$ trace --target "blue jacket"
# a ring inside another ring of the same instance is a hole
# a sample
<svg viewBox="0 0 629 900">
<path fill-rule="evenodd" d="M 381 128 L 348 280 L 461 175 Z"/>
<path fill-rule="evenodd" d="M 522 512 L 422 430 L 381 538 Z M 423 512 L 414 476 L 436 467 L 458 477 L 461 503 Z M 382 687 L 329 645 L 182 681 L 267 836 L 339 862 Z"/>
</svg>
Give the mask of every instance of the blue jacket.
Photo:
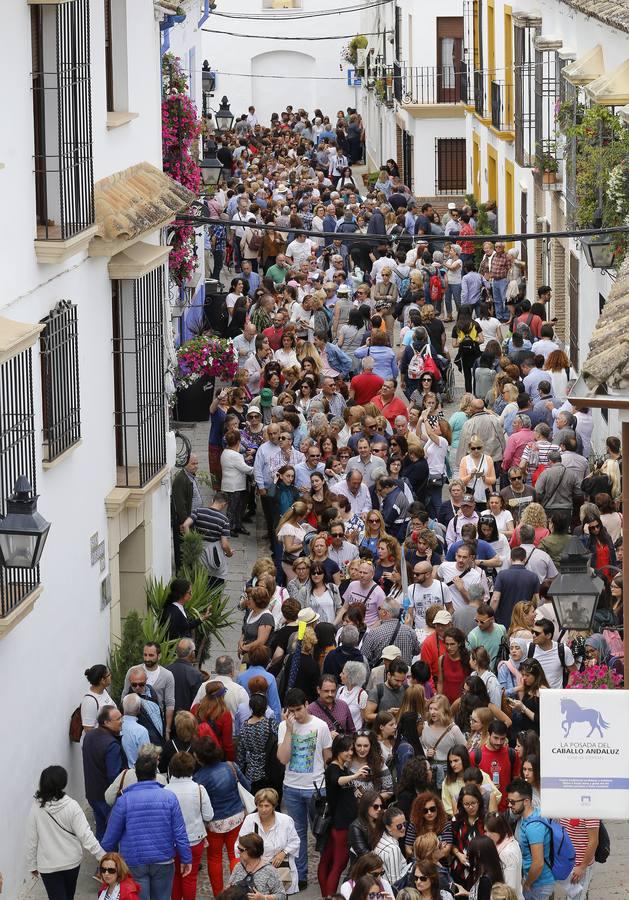
<svg viewBox="0 0 629 900">
<path fill-rule="evenodd" d="M 352 362 L 351 358 L 340 348 L 333 344 L 328 342 L 325 348 L 328 362 L 332 368 L 336 370 L 346 379 L 351 370 Z"/>
<path fill-rule="evenodd" d="M 222 820 L 242 812 L 244 807 L 239 794 L 234 769 L 239 782 L 249 791 L 251 787 L 250 782 L 243 774 L 237 765 L 224 762 L 202 767 L 192 778 L 195 782 L 205 787 L 210 799 L 214 813 L 214 820 Z"/>
<path fill-rule="evenodd" d="M 177 851 L 184 865 L 193 861 L 184 821 L 177 797 L 155 781 L 143 781 L 129 786 L 116 801 L 112 810 L 101 845 L 107 851 L 115 851 L 120 843 L 120 852 L 130 867 L 167 862 L 173 859 Z"/>
<path fill-rule="evenodd" d="M 395 379 L 398 374 L 398 366 L 395 353 L 390 347 L 379 345 L 372 347 L 368 345 L 364 345 L 356 349 L 355 354 L 357 359 L 362 359 L 368 355 L 372 357 L 374 361 L 372 373 L 384 379 Z M 330 362 L 330 357 L 328 353 L 328 359 Z"/>
</svg>

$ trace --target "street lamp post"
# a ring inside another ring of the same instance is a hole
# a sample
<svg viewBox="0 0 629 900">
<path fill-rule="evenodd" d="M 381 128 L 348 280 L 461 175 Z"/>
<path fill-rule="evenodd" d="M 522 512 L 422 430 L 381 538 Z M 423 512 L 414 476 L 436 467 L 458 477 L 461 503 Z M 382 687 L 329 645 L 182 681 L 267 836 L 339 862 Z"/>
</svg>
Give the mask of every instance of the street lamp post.
<svg viewBox="0 0 629 900">
<path fill-rule="evenodd" d="M 216 128 L 219 133 L 224 133 L 230 130 L 234 120 L 234 115 L 231 111 L 229 102 L 227 97 L 223 96 L 218 110 L 215 114 Z"/>
<path fill-rule="evenodd" d="M 560 572 L 551 583 L 548 592 L 551 596 L 554 609 L 560 630 L 571 630 L 590 631 L 599 596 L 605 586 L 602 579 L 591 574 L 588 567 L 590 554 L 578 537 L 572 536 L 568 542 L 560 558 Z"/>
<path fill-rule="evenodd" d="M 9 568 L 33 569 L 38 565 L 51 525 L 37 512 L 37 499 L 26 476 L 21 474 L 16 481 L 14 492 L 7 500 L 7 514 L 0 521 L 0 565 Z"/>
<path fill-rule="evenodd" d="M 581 237 L 581 246 L 586 260 L 591 269 L 609 269 L 613 268 L 616 251 L 615 242 L 612 235 L 604 234 Z"/>
<path fill-rule="evenodd" d="M 204 60 L 202 67 L 202 113 L 204 118 L 207 118 L 209 114 L 209 99 L 214 87 L 214 74 L 211 72 L 208 60 Z"/>
<path fill-rule="evenodd" d="M 213 141 L 208 141 L 205 147 L 205 151 L 204 156 L 200 163 L 201 176 L 203 181 L 206 186 L 217 186 L 223 173 L 223 165 L 217 157 L 217 144 Z"/>
</svg>

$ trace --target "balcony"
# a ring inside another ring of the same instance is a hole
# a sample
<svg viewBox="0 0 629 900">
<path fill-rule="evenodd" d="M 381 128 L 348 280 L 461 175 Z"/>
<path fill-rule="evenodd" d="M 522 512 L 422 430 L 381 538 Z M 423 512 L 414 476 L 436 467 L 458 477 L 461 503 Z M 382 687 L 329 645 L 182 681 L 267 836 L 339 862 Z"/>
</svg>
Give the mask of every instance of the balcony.
<svg viewBox="0 0 629 900">
<path fill-rule="evenodd" d="M 442 67 L 406 67 L 401 65 L 395 69 L 396 74 L 399 67 L 399 77 L 400 87 L 394 86 L 394 93 L 397 99 L 400 94 L 402 104 L 415 117 L 446 117 L 450 116 L 464 117 L 464 106 L 468 101 L 469 90 L 467 73 L 462 66 L 460 70 L 452 66 Z"/>
<path fill-rule="evenodd" d="M 482 119 L 489 119 L 489 82 L 487 72 L 476 70 L 473 75 L 474 83 L 474 108 L 476 115 Z"/>
<path fill-rule="evenodd" d="M 514 140 L 513 107 L 513 94 L 511 85 L 506 84 L 502 81 L 491 81 L 491 127 L 502 135 L 511 135 L 511 139 Z"/>
</svg>

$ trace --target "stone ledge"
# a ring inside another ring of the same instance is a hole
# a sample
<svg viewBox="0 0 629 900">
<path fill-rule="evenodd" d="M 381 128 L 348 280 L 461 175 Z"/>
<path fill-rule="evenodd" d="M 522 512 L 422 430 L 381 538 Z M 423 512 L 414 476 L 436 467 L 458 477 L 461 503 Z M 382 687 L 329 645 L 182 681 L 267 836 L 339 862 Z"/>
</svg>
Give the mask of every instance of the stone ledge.
<svg viewBox="0 0 629 900">
<path fill-rule="evenodd" d="M 0 618 L 0 639 L 6 636 L 26 615 L 30 613 L 44 589 L 43 585 L 40 584 L 35 588 L 20 602 L 18 606 L 9 613 L 6 617 Z"/>
</svg>

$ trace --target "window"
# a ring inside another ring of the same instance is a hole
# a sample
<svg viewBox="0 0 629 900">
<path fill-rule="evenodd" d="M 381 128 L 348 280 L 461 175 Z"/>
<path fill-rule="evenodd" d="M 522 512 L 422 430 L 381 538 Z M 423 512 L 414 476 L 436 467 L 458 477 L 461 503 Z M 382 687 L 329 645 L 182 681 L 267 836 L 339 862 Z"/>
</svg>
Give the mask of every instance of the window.
<svg viewBox="0 0 629 900">
<path fill-rule="evenodd" d="M 437 17 L 437 42 L 438 88 L 437 102 L 458 102 L 463 99 L 465 92 L 462 88 L 464 71 L 463 60 L 463 17 Z"/>
<path fill-rule="evenodd" d="M 44 445 L 43 458 L 50 463 L 81 439 L 77 316 L 77 306 L 67 301 L 60 301 L 49 315 L 41 321 L 45 326 L 40 337 L 40 350 L 42 381 L 43 441 Z"/>
<path fill-rule="evenodd" d="M 165 279 L 164 266 L 159 266 L 140 279 L 112 282 L 114 388 L 114 419 L 117 465 L 117 485 L 125 487 L 142 487 L 166 465 L 166 418 L 164 384 L 165 365 L 164 352 L 164 323 Z"/>
<path fill-rule="evenodd" d="M 435 140 L 436 171 L 435 194 L 452 194 L 464 192 L 466 188 L 466 138 L 443 138 Z"/>
<path fill-rule="evenodd" d="M 569 257 L 568 290 L 569 298 L 569 350 L 570 362 L 575 370 L 579 372 L 579 257 L 575 254 L 570 252 Z"/>
<path fill-rule="evenodd" d="M 36 487 L 35 448 L 32 369 L 32 352 L 29 348 L 0 365 L 0 515 L 6 515 L 6 500 L 13 492 L 18 475 L 26 475 L 34 491 Z M 0 567 L 0 617 L 5 617 L 16 608 L 39 583 L 39 568 L 31 570 Z"/>
<path fill-rule="evenodd" d="M 556 113 L 556 106 L 559 94 L 559 70 L 557 53 L 555 49 L 549 49 L 537 48 L 535 56 L 535 127 L 536 149 L 536 165 L 544 171 L 555 172 L 558 166 L 558 158 L 555 117 Z"/>
<path fill-rule="evenodd" d="M 535 66 L 536 60 L 535 39 L 542 29 L 539 25 L 519 25 L 514 26 L 514 105 L 515 151 L 516 162 L 521 166 L 530 167 L 535 165 L 536 144 L 535 107 Z"/>
<path fill-rule="evenodd" d="M 34 160 L 36 192 L 37 239 L 49 241 L 65 241 L 94 225 L 91 98 L 89 0 L 76 0 L 71 4 L 31 6 L 32 76 L 34 128 Z"/>
<path fill-rule="evenodd" d="M 106 106 L 107 112 L 114 111 L 114 90 L 113 67 L 113 42 L 112 15 L 111 0 L 104 0 L 104 24 L 105 40 Z"/>
</svg>

